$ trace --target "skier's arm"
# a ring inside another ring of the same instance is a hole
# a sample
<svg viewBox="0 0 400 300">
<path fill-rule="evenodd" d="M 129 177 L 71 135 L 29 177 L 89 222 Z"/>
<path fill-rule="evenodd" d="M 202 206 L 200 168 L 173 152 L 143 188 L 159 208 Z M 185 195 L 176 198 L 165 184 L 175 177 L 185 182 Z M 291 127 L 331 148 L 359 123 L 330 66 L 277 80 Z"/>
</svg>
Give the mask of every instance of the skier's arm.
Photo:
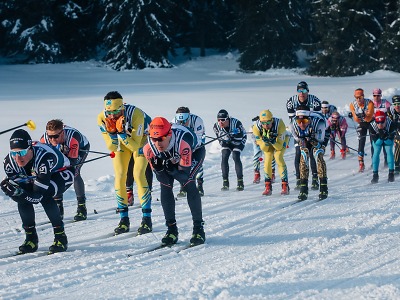
<svg viewBox="0 0 400 300">
<path fill-rule="evenodd" d="M 111 151 L 117 151 L 118 149 L 118 137 L 116 133 L 111 133 L 107 132 L 106 126 L 105 123 L 105 117 L 103 112 L 102 112 L 98 115 L 97 119 L 97 123 L 99 127 L 102 134 L 102 136 L 106 144 L 106 147 Z"/>
</svg>

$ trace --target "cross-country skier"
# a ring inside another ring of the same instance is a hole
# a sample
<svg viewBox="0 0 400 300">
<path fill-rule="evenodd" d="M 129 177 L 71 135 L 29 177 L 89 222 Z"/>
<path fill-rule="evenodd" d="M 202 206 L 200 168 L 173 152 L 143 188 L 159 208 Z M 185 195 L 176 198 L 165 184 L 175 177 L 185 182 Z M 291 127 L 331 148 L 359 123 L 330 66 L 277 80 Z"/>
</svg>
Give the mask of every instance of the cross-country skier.
<svg viewBox="0 0 400 300">
<path fill-rule="evenodd" d="M 392 98 L 392 105 L 389 110 L 387 114 L 388 118 L 394 123 L 395 123 L 397 127 L 396 134 L 394 138 L 394 162 L 395 174 L 399 174 L 400 172 L 400 95 L 394 95 Z"/>
<path fill-rule="evenodd" d="M 77 129 L 64 125 L 63 121 L 59 119 L 54 119 L 47 122 L 46 131 L 39 142 L 43 143 L 50 144 L 60 150 L 70 161 L 71 165 L 75 165 L 74 170 L 74 188 L 77 200 L 77 212 L 73 219 L 76 221 L 86 220 L 87 216 L 85 186 L 80 172 L 82 165 L 79 165 L 86 160 L 90 146 L 88 139 L 80 132 Z M 59 208 L 62 219 L 64 215 L 63 200 L 63 195 L 58 193 L 54 198 Z"/>
<path fill-rule="evenodd" d="M 29 253 L 37 251 L 38 247 L 38 238 L 35 221 L 35 214 L 34 205 L 40 203 L 49 219 L 53 227 L 54 235 L 54 242 L 49 248 L 49 253 L 62 252 L 67 250 L 68 244 L 67 236 L 64 231 L 64 225 L 57 205 L 53 198 L 55 196 L 63 193 L 72 185 L 74 178 L 73 173 L 68 169 L 61 169 L 70 165 L 68 158 L 63 155 L 59 150 L 48 145 L 39 143 L 33 144 L 29 133 L 22 129 L 18 129 L 12 135 L 10 139 L 10 151 L 4 160 L 4 171 L 8 177 L 1 182 L 1 188 L 5 194 L 17 203 L 18 209 L 22 222 L 22 226 L 25 232 L 26 237 L 24 242 L 19 248 L 19 254 Z"/>
<path fill-rule="evenodd" d="M 193 245 L 203 244 L 205 242 L 204 223 L 202 213 L 202 207 L 200 194 L 196 186 L 196 175 L 200 168 L 204 156 L 201 151 L 195 150 L 198 144 L 196 135 L 186 127 L 181 125 L 175 124 L 171 125 L 169 121 L 162 117 L 156 117 L 150 124 L 148 143 L 144 148 L 144 153 L 152 168 L 156 175 L 157 180 L 160 182 L 161 194 L 161 202 L 166 222 L 167 230 L 165 235 L 162 239 L 162 245 L 168 245 L 175 244 L 178 240 L 178 228 L 176 223 L 175 204 L 175 200 L 173 192 L 173 184 L 175 179 L 186 188 L 187 195 L 187 200 L 191 212 L 193 223 L 193 231 L 190 243 Z"/>
<path fill-rule="evenodd" d="M 346 158 L 347 145 L 346 144 L 346 134 L 348 126 L 346 119 L 342 116 L 336 111 L 332 113 L 332 115 L 328 118 L 327 122 L 328 126 L 330 129 L 330 148 L 331 152 L 330 159 L 334 159 L 335 157 L 335 148 L 336 144 L 335 141 L 336 135 L 339 139 L 341 144 L 340 154 L 341 152 L 341 158 L 344 159 Z"/>
</svg>

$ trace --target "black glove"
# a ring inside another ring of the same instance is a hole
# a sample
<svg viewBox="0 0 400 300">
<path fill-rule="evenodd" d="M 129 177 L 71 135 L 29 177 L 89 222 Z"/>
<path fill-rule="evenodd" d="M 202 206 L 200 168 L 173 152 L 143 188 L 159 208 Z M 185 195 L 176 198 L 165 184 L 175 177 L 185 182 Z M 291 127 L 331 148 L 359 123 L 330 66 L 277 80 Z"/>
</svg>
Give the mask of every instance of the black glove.
<svg viewBox="0 0 400 300">
<path fill-rule="evenodd" d="M 164 168 L 167 172 L 172 173 L 174 173 L 177 169 L 178 164 L 174 164 L 171 160 L 168 160 L 164 161 Z"/>
<path fill-rule="evenodd" d="M 10 197 L 16 197 L 21 196 L 24 192 L 24 191 L 18 184 L 13 181 L 9 179 L 4 179 L 1 183 L 1 188 L 6 195 Z"/>
<path fill-rule="evenodd" d="M 357 118 L 362 119 L 365 117 L 365 113 L 363 111 L 362 113 L 358 113 L 356 114 Z"/>
<path fill-rule="evenodd" d="M 349 112 L 348 115 L 349 118 L 353 118 L 353 116 L 352 112 Z"/>
<path fill-rule="evenodd" d="M 379 138 L 383 140 L 389 139 L 388 138 L 388 134 L 386 130 L 379 130 Z"/>
<path fill-rule="evenodd" d="M 163 160 L 159 158 L 155 157 L 153 157 L 153 159 L 152 157 L 150 161 L 152 168 L 153 166 L 153 170 L 159 172 L 163 170 L 164 169 Z"/>
<path fill-rule="evenodd" d="M 252 119 L 253 122 L 259 120 L 259 116 L 257 116 L 253 118 Z"/>
</svg>

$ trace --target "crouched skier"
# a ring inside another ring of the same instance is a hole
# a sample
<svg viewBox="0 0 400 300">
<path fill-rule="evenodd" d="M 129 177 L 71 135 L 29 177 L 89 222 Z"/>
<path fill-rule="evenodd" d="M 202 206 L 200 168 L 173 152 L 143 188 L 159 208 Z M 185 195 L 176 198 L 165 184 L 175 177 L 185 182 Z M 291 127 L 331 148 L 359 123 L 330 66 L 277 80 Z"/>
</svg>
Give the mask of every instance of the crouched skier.
<svg viewBox="0 0 400 300">
<path fill-rule="evenodd" d="M 14 131 L 10 139 L 10 153 L 4 158 L 4 169 L 7 176 L 1 183 L 1 188 L 5 194 L 17 203 L 18 209 L 26 236 L 24 243 L 20 246 L 18 254 L 22 254 L 34 252 L 38 249 L 38 236 L 36 230 L 34 204 L 42 203 L 41 204 L 53 227 L 54 235 L 54 241 L 49 249 L 49 253 L 53 253 L 66 251 L 68 246 L 67 236 L 64 231 L 64 225 L 57 205 L 53 198 L 55 195 L 64 193 L 73 183 L 74 177 L 73 173 L 67 169 L 61 171 L 57 171 L 58 169 L 69 166 L 69 160 L 58 150 L 49 146 L 39 143 L 33 145 L 29 133 L 22 129 Z"/>
<path fill-rule="evenodd" d="M 175 124 L 172 126 L 164 117 L 156 117 L 150 124 L 148 143 L 144 147 L 144 154 L 151 165 L 157 179 L 160 183 L 161 193 L 161 202 L 163 209 L 167 227 L 167 231 L 162 240 L 162 245 L 170 245 L 175 244 L 178 240 L 178 229 L 176 224 L 175 207 L 175 200 L 173 192 L 173 183 L 176 179 L 180 184 L 184 186 L 187 193 L 187 200 L 192 215 L 193 225 L 193 233 L 189 243 L 192 245 L 199 245 L 205 242 L 204 222 L 202 216 L 202 209 L 201 198 L 195 182 L 197 173 L 203 162 L 205 155 L 205 150 L 203 146 L 194 151 L 195 145 L 197 144 L 196 135 L 187 128 L 181 125 Z"/>
</svg>

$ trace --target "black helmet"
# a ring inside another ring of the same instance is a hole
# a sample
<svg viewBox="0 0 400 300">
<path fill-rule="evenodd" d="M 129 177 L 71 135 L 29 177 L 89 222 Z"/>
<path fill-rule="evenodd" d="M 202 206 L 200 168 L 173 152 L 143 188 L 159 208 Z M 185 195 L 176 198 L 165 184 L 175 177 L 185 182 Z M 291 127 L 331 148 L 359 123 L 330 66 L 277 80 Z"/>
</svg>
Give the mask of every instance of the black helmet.
<svg viewBox="0 0 400 300">
<path fill-rule="evenodd" d="M 298 83 L 297 86 L 297 90 L 302 89 L 307 89 L 305 90 L 309 91 L 308 84 L 304 81 L 302 81 Z"/>
<path fill-rule="evenodd" d="M 15 131 L 14 132 L 10 138 L 10 149 L 14 149 L 18 148 L 21 149 L 25 149 L 29 148 L 32 144 L 32 140 L 28 132 L 22 129 L 19 129 Z"/>
<path fill-rule="evenodd" d="M 222 119 L 229 118 L 229 114 L 228 113 L 225 109 L 221 109 L 218 113 L 217 115 L 217 119 Z"/>
</svg>

